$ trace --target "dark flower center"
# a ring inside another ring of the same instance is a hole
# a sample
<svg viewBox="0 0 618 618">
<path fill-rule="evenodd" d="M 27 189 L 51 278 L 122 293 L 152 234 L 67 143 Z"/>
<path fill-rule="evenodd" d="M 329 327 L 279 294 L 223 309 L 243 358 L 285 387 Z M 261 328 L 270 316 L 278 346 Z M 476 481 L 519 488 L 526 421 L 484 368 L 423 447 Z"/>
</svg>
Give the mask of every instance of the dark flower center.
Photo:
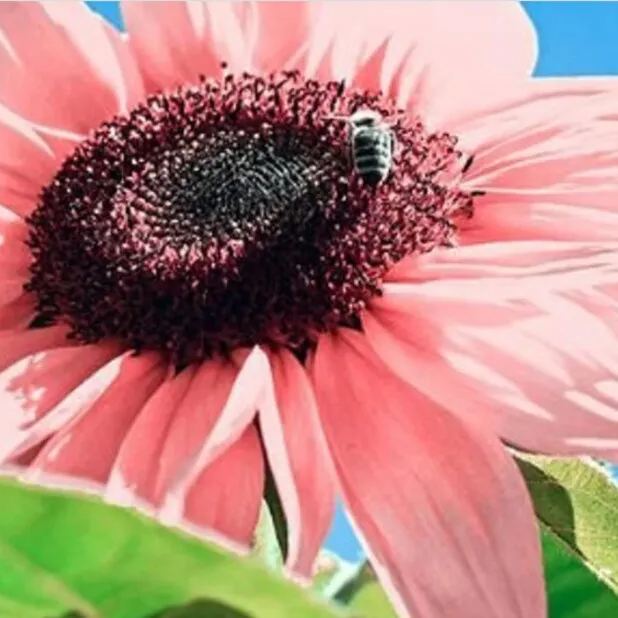
<svg viewBox="0 0 618 618">
<path fill-rule="evenodd" d="M 454 217 L 471 213 L 472 196 L 458 189 L 454 180 L 462 166 L 455 138 L 447 134 L 428 134 L 418 120 L 406 116 L 379 94 L 346 89 L 342 83 L 307 80 L 295 71 L 262 77 L 227 75 L 221 82 L 203 78 L 198 85 L 152 96 L 129 114 L 102 124 L 65 162 L 52 183 L 43 190 L 38 207 L 29 219 L 33 267 L 28 289 L 38 295 L 38 324 L 61 320 L 71 325 L 73 336 L 87 342 L 118 336 L 135 349 L 152 348 L 167 350 L 179 365 L 244 345 L 259 343 L 301 349 L 315 340 L 317 333 L 342 325 L 354 325 L 369 300 L 380 293 L 382 277 L 393 264 L 408 254 L 426 252 L 450 242 L 455 231 Z M 391 123 L 396 146 L 389 175 L 376 186 L 363 180 L 350 155 L 350 125 L 331 116 L 348 117 L 358 110 L 374 110 Z"/>
</svg>

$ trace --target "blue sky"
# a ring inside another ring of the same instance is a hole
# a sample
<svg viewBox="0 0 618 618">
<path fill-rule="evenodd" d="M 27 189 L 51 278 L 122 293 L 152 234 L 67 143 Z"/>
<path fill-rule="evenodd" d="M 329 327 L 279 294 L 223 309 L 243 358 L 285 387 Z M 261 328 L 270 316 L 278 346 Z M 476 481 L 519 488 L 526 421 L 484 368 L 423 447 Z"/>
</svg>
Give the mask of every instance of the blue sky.
<svg viewBox="0 0 618 618">
<path fill-rule="evenodd" d="M 523 2 L 524 6 L 535 26 L 539 36 L 539 56 L 535 72 L 537 76 L 600 75 L 618 75 L 618 2 L 570 1 L 566 2 Z M 347 560 L 357 560 L 360 555 L 360 548 L 343 512 L 339 509 L 326 544 L 328 548 Z M 91 8 L 104 16 L 117 26 L 123 27 L 118 2 L 86 2 Z"/>
</svg>

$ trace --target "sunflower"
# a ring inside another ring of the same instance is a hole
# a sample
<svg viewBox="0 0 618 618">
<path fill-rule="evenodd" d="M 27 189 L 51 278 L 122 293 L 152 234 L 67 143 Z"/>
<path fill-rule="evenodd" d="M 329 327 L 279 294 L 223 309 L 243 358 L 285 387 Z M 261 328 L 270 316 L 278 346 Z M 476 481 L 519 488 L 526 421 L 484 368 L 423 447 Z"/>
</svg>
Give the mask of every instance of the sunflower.
<svg viewBox="0 0 618 618">
<path fill-rule="evenodd" d="M 122 6 L 128 34 L 120 34 L 79 3 L 3 3 L 0 12 L 0 463 L 23 478 L 42 483 L 72 482 L 122 504 L 145 505 L 160 519 L 245 546 L 251 543 L 267 479 L 272 477 L 287 520 L 287 568 L 307 577 L 331 519 L 335 494 L 340 493 L 384 585 L 402 616 L 536 618 L 546 614 L 537 527 L 526 489 L 504 443 L 537 452 L 618 459 L 618 174 L 616 90 L 606 81 L 528 79 L 536 51 L 533 31 L 518 3 L 238 3 L 130 2 Z M 365 173 L 358 162 L 385 138 L 394 146 L 380 155 L 378 176 Z M 370 110 L 378 121 L 361 135 L 350 120 Z"/>
</svg>

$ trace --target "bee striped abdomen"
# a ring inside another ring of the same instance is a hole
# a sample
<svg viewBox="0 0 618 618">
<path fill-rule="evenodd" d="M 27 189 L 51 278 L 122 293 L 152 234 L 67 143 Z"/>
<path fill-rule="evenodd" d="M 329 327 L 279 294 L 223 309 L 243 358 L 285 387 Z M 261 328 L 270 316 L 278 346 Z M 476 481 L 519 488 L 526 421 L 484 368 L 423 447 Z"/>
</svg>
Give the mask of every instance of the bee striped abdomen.
<svg viewBox="0 0 618 618">
<path fill-rule="evenodd" d="M 393 145 L 391 132 L 381 127 L 364 127 L 356 130 L 352 141 L 352 151 L 355 169 L 365 183 L 374 186 L 385 180 L 392 166 L 392 155 Z"/>
</svg>

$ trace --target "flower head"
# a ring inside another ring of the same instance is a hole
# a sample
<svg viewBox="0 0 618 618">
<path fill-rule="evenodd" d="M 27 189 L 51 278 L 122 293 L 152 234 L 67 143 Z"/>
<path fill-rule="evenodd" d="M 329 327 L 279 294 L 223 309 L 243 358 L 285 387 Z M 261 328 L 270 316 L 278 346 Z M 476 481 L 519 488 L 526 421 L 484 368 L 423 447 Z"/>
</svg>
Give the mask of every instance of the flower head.
<svg viewBox="0 0 618 618">
<path fill-rule="evenodd" d="M 339 490 L 400 615 L 540 618 L 545 612 L 538 538 L 526 489 L 502 441 L 535 451 L 618 458 L 617 306 L 618 296 L 616 97 L 603 81 L 536 82 L 527 78 L 535 52 L 532 32 L 517 4 L 379 3 L 130 3 L 123 6 L 128 35 L 122 36 L 77 3 L 10 4 L 0 8 L 0 460 L 40 483 L 79 478 L 122 504 L 140 504 L 165 521 L 184 524 L 245 546 L 252 540 L 267 476 L 272 473 L 288 522 L 287 565 L 294 573 L 308 575 L 332 516 L 335 488 Z M 380 151 L 386 171 L 371 178 L 359 168 L 359 158 L 392 141 L 394 148 Z M 381 120 L 375 133 L 356 134 L 349 118 L 369 109 Z"/>
<path fill-rule="evenodd" d="M 470 212 L 473 197 L 452 182 L 459 155 L 449 134 L 428 134 L 417 120 L 400 119 L 393 128 L 379 129 L 396 135 L 397 143 L 388 180 L 377 189 L 350 170 L 350 141 L 346 124 L 332 120 L 335 112 L 343 119 L 370 108 L 390 116 L 389 101 L 359 88 L 347 93 L 344 82 L 308 80 L 297 70 L 262 77 L 248 74 L 203 80 L 199 85 L 151 96 L 128 115 L 104 123 L 68 157 L 52 182 L 45 189 L 34 212 L 27 219 L 30 229 L 29 246 L 34 257 L 28 289 L 37 296 L 38 321 L 45 324 L 61 317 L 72 326 L 71 334 L 86 343 L 116 336 L 135 349 L 157 348 L 170 353 L 179 366 L 229 352 L 242 345 L 282 345 L 296 351 L 314 344 L 322 331 L 354 323 L 370 298 L 380 293 L 384 273 L 404 256 L 426 252 L 453 239 L 456 215 Z"/>
</svg>

